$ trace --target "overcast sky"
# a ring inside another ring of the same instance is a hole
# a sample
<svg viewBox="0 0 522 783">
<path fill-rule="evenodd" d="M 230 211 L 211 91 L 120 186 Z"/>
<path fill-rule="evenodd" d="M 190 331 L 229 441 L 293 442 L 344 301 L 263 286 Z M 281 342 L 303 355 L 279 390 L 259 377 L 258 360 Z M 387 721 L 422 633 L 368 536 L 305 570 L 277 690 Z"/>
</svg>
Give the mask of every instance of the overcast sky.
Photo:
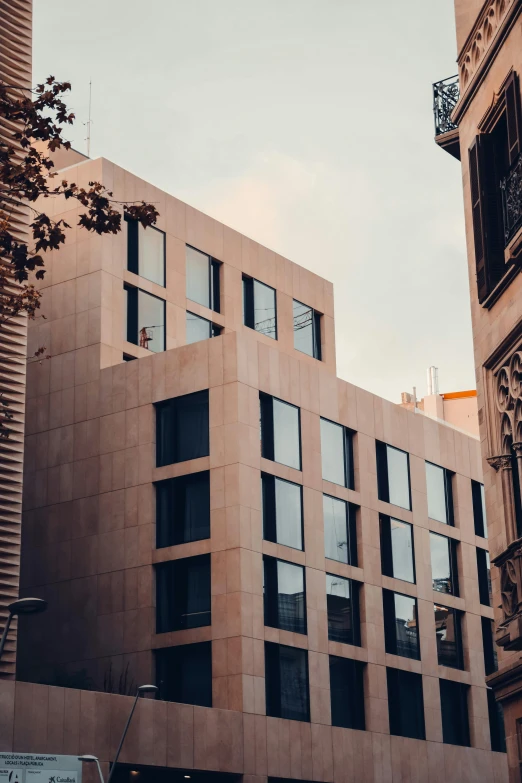
<svg viewBox="0 0 522 783">
<path fill-rule="evenodd" d="M 434 145 L 431 83 L 456 73 L 453 0 L 147 0 L 36 0 L 34 23 L 34 80 L 40 80 L 51 74 L 74 83 L 70 103 L 79 120 L 69 136 L 75 147 L 85 152 L 89 78 L 93 84 L 91 157 L 102 155 L 294 261 L 328 278 L 334 283 L 338 375 L 398 403 L 401 393 L 416 384 L 420 396 L 426 393 L 426 367 L 438 365 L 441 391 L 475 388 L 459 162 Z"/>
</svg>

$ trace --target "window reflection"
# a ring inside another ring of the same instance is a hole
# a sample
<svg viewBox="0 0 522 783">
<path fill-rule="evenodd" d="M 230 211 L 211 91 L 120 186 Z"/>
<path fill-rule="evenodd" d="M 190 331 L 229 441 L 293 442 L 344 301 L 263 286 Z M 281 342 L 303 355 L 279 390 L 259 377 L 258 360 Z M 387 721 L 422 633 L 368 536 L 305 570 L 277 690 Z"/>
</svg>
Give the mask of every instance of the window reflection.
<svg viewBox="0 0 522 783">
<path fill-rule="evenodd" d="M 383 599 L 384 617 L 386 652 L 405 657 L 419 659 L 420 657 L 417 612 L 417 602 L 415 598 L 383 589 Z"/>
<path fill-rule="evenodd" d="M 127 341 L 157 353 L 165 350 L 165 301 L 139 289 L 125 286 L 126 306 L 126 326 L 125 333 Z"/>
<path fill-rule="evenodd" d="M 263 534 L 265 539 L 282 545 L 301 550 L 303 549 L 302 519 L 302 486 L 275 477 L 268 474 L 262 474 L 262 498 Z"/>
<path fill-rule="evenodd" d="M 326 574 L 328 629 L 328 639 L 355 645 L 360 645 L 357 586 L 352 581 L 336 575 Z"/>
<path fill-rule="evenodd" d="M 430 532 L 430 542 L 432 577 L 432 586 L 434 591 L 458 595 L 458 586 L 456 564 L 456 555 L 454 542 L 444 536 Z"/>
<path fill-rule="evenodd" d="M 303 567 L 265 556 L 264 561 L 264 595 L 265 625 L 302 634 L 306 633 L 306 614 L 304 576 L 304 571 Z"/>
<path fill-rule="evenodd" d="M 345 428 L 328 420 L 321 418 L 320 422 L 321 430 L 321 441 L 322 475 L 323 479 L 342 486 L 347 486 L 346 475 Z"/>
<path fill-rule="evenodd" d="M 186 244 L 186 294 L 187 298 L 217 312 L 220 310 L 219 282 L 219 262 L 207 255 Z"/>
<path fill-rule="evenodd" d="M 293 299 L 294 348 L 308 355 L 317 359 L 321 359 L 320 318 L 320 314 L 316 312 L 310 307 Z"/>
<path fill-rule="evenodd" d="M 348 511 L 348 503 L 323 494 L 324 533 L 325 531 L 325 557 L 341 562 L 349 563 L 349 544 L 348 521 L 347 515 Z"/>
<path fill-rule="evenodd" d="M 243 277 L 243 323 L 247 326 L 273 339 L 277 339 L 276 294 L 274 289 L 257 280 L 247 277 Z"/>
<path fill-rule="evenodd" d="M 393 572 L 392 576 L 399 579 L 413 583 L 415 582 L 413 547 L 413 529 L 410 524 L 391 518 L 390 520 Z"/>
<path fill-rule="evenodd" d="M 211 338 L 219 335 L 221 330 L 210 321 L 187 311 L 186 314 L 186 344 L 190 344 Z"/>
<path fill-rule="evenodd" d="M 301 467 L 300 450 L 299 415 L 299 409 L 294 406 L 277 399 L 273 399 L 274 452 L 274 461 L 281 463 L 299 470 Z"/>
<path fill-rule="evenodd" d="M 439 665 L 449 666 L 455 668 L 463 669 L 460 627 L 460 613 L 455 609 L 450 608 L 438 605 L 434 605 L 438 661 Z"/>
<path fill-rule="evenodd" d="M 445 524 L 449 523 L 448 522 L 445 473 L 444 469 L 426 461 L 425 466 L 427 487 L 428 509 L 428 516 L 432 519 L 439 521 Z"/>
<path fill-rule="evenodd" d="M 409 470 L 409 455 L 405 452 L 378 441 L 376 441 L 378 492 L 379 499 L 410 510 L 411 506 Z"/>
<path fill-rule="evenodd" d="M 136 220 L 125 215 L 125 222 L 127 233 L 127 267 L 130 271 L 143 277 L 161 286 L 165 287 L 165 233 L 152 226 L 145 228 Z"/>
</svg>

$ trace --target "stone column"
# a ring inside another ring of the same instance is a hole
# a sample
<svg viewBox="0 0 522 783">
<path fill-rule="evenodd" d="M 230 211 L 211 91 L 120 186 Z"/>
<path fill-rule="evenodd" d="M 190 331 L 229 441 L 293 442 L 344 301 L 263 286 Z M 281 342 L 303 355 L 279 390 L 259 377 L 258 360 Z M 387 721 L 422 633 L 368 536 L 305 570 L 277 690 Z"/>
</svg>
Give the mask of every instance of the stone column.
<svg viewBox="0 0 522 783">
<path fill-rule="evenodd" d="M 516 519 L 515 510 L 515 502 L 513 486 L 511 454 L 494 457 L 488 458 L 487 461 L 498 473 L 499 469 L 501 473 L 502 492 L 504 508 L 504 514 L 506 534 L 506 542 L 507 546 L 517 539 Z M 520 471 L 520 463 L 517 456 L 517 463 Z M 522 446 L 522 444 L 515 444 Z"/>
</svg>

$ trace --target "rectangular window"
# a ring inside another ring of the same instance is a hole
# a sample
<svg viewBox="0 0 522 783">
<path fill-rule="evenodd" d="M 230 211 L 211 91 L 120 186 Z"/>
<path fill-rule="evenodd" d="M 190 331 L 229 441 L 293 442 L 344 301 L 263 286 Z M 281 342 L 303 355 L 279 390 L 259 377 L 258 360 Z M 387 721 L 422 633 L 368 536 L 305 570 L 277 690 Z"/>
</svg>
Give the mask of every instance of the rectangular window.
<svg viewBox="0 0 522 783">
<path fill-rule="evenodd" d="M 487 691 L 488 711 L 490 730 L 491 750 L 497 752 L 506 752 L 506 742 L 504 720 L 503 712 L 501 704 L 495 698 L 493 690 L 487 686 Z"/>
<path fill-rule="evenodd" d="M 365 730 L 364 687 L 364 663 L 350 659 L 329 655 L 331 707 L 331 717 L 332 725 L 350 729 Z"/>
<path fill-rule="evenodd" d="M 210 321 L 187 311 L 186 314 L 186 344 L 190 344 L 221 335 L 221 328 Z"/>
<path fill-rule="evenodd" d="M 161 352 L 165 350 L 165 301 L 142 290 L 129 286 L 123 286 L 126 300 L 126 324 L 125 337 L 127 341 L 154 352 Z"/>
<path fill-rule="evenodd" d="M 409 466 L 409 455 L 405 452 L 380 442 L 376 440 L 378 495 L 379 499 L 411 511 L 411 500 Z"/>
<path fill-rule="evenodd" d="M 209 394 L 208 389 L 198 392 L 173 398 L 156 404 L 156 433 L 157 467 L 195 459 L 209 455 Z"/>
<path fill-rule="evenodd" d="M 276 340 L 277 336 L 276 290 L 259 281 L 249 277 L 243 276 L 243 321 L 244 325 L 269 337 Z"/>
<path fill-rule="evenodd" d="M 464 669 L 461 628 L 461 612 L 455 609 L 435 604 L 434 609 L 438 665 L 460 669 Z"/>
<path fill-rule="evenodd" d="M 354 488 L 353 445 L 353 433 L 345 427 L 325 419 L 320 418 L 321 434 L 322 479 L 352 489 Z"/>
<path fill-rule="evenodd" d="M 316 359 L 321 360 L 321 314 L 317 312 L 312 308 L 307 306 L 293 299 L 294 348 Z"/>
<path fill-rule="evenodd" d="M 262 474 L 262 493 L 263 533 L 264 539 L 299 550 L 303 548 L 302 486 L 275 477 L 269 474 Z"/>
<path fill-rule="evenodd" d="M 180 559 L 155 565 L 156 577 L 156 633 L 162 633 L 211 625 L 210 570 L 211 566 L 210 553 L 198 556 Z"/>
<path fill-rule="evenodd" d="M 485 501 L 484 485 L 476 481 L 471 481 L 475 535 L 486 538 L 488 537 Z"/>
<path fill-rule="evenodd" d="M 454 525 L 453 508 L 452 485 L 452 473 L 448 470 L 428 462 L 425 463 L 427 488 L 428 510 L 428 516 L 432 519 L 450 525 Z"/>
<path fill-rule="evenodd" d="M 482 605 L 491 606 L 492 594 L 491 585 L 490 562 L 489 553 L 488 551 L 477 547 L 476 552 L 478 579 L 480 602 Z"/>
<path fill-rule="evenodd" d="M 301 471 L 300 412 L 299 408 L 276 398 L 260 392 L 261 438 L 261 449 L 262 457 L 288 466 Z"/>
<path fill-rule="evenodd" d="M 186 244 L 186 293 L 187 299 L 200 304 L 216 312 L 220 312 L 220 285 L 219 280 L 221 262 Z"/>
<path fill-rule="evenodd" d="M 415 584 L 415 566 L 413 532 L 413 528 L 411 524 L 384 515 L 380 515 L 381 556 L 382 574 Z"/>
<path fill-rule="evenodd" d="M 485 617 L 481 617 L 481 621 L 485 672 L 486 676 L 490 675 L 498 670 L 498 662 L 496 648 L 493 636 L 493 621 Z"/>
<path fill-rule="evenodd" d="M 156 483 L 156 548 L 162 548 L 185 543 L 210 538 L 210 475 L 209 470 L 170 479 Z"/>
<path fill-rule="evenodd" d="M 460 683 L 443 679 L 439 679 L 442 718 L 443 740 L 444 744 L 451 744 L 465 746 L 470 746 L 470 738 L 468 708 L 467 700 L 468 686 Z"/>
<path fill-rule="evenodd" d="M 420 659 L 420 654 L 417 607 L 417 602 L 415 598 L 384 589 L 383 596 L 385 643 L 386 652 L 392 654 L 415 659 Z"/>
<path fill-rule="evenodd" d="M 304 575 L 304 567 L 270 557 L 264 555 L 264 619 L 265 625 L 297 633 L 306 634 L 306 605 Z"/>
<path fill-rule="evenodd" d="M 127 229 L 127 266 L 128 270 L 149 280 L 163 287 L 165 286 L 165 259 L 166 255 L 165 248 L 166 237 L 165 233 L 152 226 L 145 228 L 139 222 L 125 215 L 125 221 Z"/>
<path fill-rule="evenodd" d="M 271 643 L 265 641 L 265 677 L 266 699 L 266 714 L 270 716 L 293 720 L 310 721 L 309 708 L 308 660 L 307 650 Z"/>
<path fill-rule="evenodd" d="M 424 740 L 425 736 L 424 706 L 423 697 L 422 675 L 415 673 L 387 667 L 386 671 L 387 677 L 389 721 L 391 735 L 407 737 Z"/>
<path fill-rule="evenodd" d="M 357 566 L 358 562 L 357 555 L 357 538 L 356 525 L 357 511 L 355 506 L 344 501 L 327 495 L 323 495 L 323 505 L 325 548 L 325 557 L 337 561 Z"/>
<path fill-rule="evenodd" d="M 203 642 L 155 650 L 156 676 L 156 684 L 159 689 L 159 698 L 165 701 L 196 705 L 208 707 L 212 707 L 212 669 L 211 642 Z"/>
<path fill-rule="evenodd" d="M 336 575 L 326 574 L 327 609 L 328 621 L 328 638 L 333 641 L 359 646 L 360 642 L 359 597 L 359 586 L 357 582 Z"/>
<path fill-rule="evenodd" d="M 457 542 L 444 536 L 430 532 L 431 570 L 432 568 L 432 586 L 434 591 L 459 596 L 457 557 L 457 551 L 456 553 Z"/>
</svg>

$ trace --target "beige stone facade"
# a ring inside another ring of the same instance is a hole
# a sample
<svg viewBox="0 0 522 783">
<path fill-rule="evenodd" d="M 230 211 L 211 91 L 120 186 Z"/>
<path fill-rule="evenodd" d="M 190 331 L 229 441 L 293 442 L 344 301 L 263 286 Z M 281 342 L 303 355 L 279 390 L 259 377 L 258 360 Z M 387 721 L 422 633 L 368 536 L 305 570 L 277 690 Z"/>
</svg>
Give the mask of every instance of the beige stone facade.
<svg viewBox="0 0 522 783">
<path fill-rule="evenodd" d="M 111 761 L 130 700 L 123 696 L 85 690 L 86 677 L 98 692 L 106 686 L 108 670 L 117 677 L 128 669 L 134 684 L 155 679 L 154 650 L 210 641 L 212 653 L 212 707 L 149 701 L 141 704 L 122 760 L 137 765 L 238 773 L 249 783 L 263 783 L 269 777 L 338 782 L 506 781 L 506 756 L 491 751 L 481 618 L 492 619 L 494 610 L 480 603 L 475 548 L 488 549 L 487 539 L 475 535 L 471 482 L 483 480 L 479 441 L 429 418 L 414 414 L 335 377 L 333 285 L 102 159 L 75 164 L 66 175 L 80 185 L 94 178 L 103 181 L 120 200 L 143 199 L 156 204 L 160 214 L 158 228 L 166 233 L 166 287 L 128 272 L 126 234 L 100 238 L 72 228 L 65 247 L 49 259 L 43 305 L 46 321 L 35 324 L 29 342 L 49 346 L 50 361 L 29 363 L 22 590 L 48 599 L 49 611 L 22 625 L 18 675 L 22 681 L 0 690 L 1 700 L 15 715 L 14 728 L 0 733 L 2 749 L 96 753 L 104 763 Z M 159 563 L 211 553 L 211 625 L 157 634 L 155 568 Z M 154 484 L 162 479 L 210 470 L 210 538 L 156 549 Z M 209 389 L 210 445 L 208 457 L 156 467 L 155 405 L 161 401 Z M 307 651 L 310 717 L 307 722 L 268 716 L 265 695 L 265 641 Z M 271 556 L 305 568 L 307 634 L 265 626 L 263 611 L 263 556 Z M 302 486 L 304 551 L 262 539 L 261 472 Z M 260 391 L 300 408 L 302 470 L 260 457 Z M 124 283 L 166 300 L 166 351 L 154 353 L 125 340 Z M 363 662 L 365 731 L 332 726 L 329 655 Z M 421 676 L 426 740 L 390 734 L 386 666 Z M 385 652 L 383 588 L 417 598 L 420 661 Z M 361 643 L 357 646 L 329 640 L 325 573 L 359 582 Z M 323 493 L 356 506 L 358 566 L 325 558 Z M 381 574 L 380 515 L 395 517 L 412 525 L 417 581 L 412 583 Z M 352 490 L 322 479 L 321 417 L 345 426 L 353 435 L 354 484 Z M 408 452 L 412 511 L 378 499 L 376 441 Z M 218 313 L 186 299 L 186 248 L 187 244 L 220 261 L 221 307 Z M 242 275 L 252 277 L 276 289 L 278 341 L 243 325 Z M 439 678 L 466 685 L 471 747 L 443 743 Z M 462 612 L 463 669 L 438 665 L 434 605 L 439 603 Z M 441 534 L 456 542 L 460 595 L 433 592 L 429 532 Z M 428 517 L 426 461 L 447 469 L 453 487 L 454 527 Z M 294 349 L 293 298 L 310 306 L 321 316 L 321 362 Z M 221 326 L 222 335 L 186 346 L 186 310 Z M 77 213 L 58 200 L 53 212 L 74 226 Z"/>
</svg>

